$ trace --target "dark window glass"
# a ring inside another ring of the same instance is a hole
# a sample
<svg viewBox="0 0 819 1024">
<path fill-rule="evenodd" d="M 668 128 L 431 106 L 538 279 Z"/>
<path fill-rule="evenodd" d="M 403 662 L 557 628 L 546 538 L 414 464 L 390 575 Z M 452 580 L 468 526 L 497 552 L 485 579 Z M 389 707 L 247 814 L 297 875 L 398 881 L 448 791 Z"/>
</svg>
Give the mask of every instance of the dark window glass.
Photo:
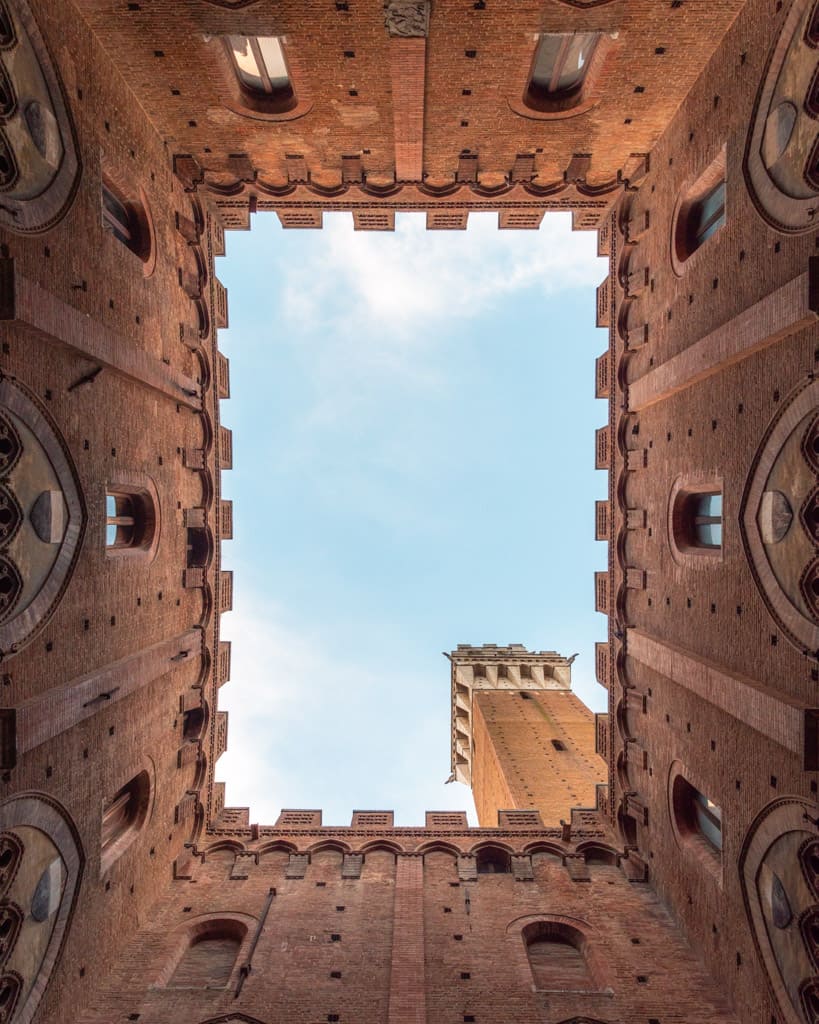
<svg viewBox="0 0 819 1024">
<path fill-rule="evenodd" d="M 688 214 L 688 245 L 689 255 L 697 249 L 725 223 L 725 181 L 721 180 L 700 199 L 693 203 Z"/>
<path fill-rule="evenodd" d="M 537 105 L 566 99 L 579 95 L 595 48 L 599 37 L 597 33 L 577 33 L 573 34 L 550 34 L 541 36 L 534 58 L 527 93 L 528 101 Z"/>
<path fill-rule="evenodd" d="M 107 185 L 102 184 L 102 215 L 103 225 L 121 242 L 134 252 L 138 246 L 138 233 L 136 221 L 133 213 L 125 203 L 121 201 Z"/>
<path fill-rule="evenodd" d="M 293 99 L 293 90 L 281 41 L 278 37 L 263 37 L 230 35 L 226 39 L 228 50 L 231 55 L 239 81 L 246 91 L 261 98 L 269 98 L 281 102 Z"/>
</svg>

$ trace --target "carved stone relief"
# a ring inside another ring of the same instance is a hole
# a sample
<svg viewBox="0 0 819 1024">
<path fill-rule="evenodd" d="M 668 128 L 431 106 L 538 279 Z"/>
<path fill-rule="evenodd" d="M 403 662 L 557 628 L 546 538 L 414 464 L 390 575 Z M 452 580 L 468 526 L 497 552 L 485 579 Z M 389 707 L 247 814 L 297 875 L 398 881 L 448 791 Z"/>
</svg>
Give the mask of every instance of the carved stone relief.
<svg viewBox="0 0 819 1024">
<path fill-rule="evenodd" d="M 429 3 L 424 0 L 393 0 L 385 5 L 385 25 L 390 36 L 399 37 L 426 37 L 428 33 L 429 13 Z"/>
</svg>

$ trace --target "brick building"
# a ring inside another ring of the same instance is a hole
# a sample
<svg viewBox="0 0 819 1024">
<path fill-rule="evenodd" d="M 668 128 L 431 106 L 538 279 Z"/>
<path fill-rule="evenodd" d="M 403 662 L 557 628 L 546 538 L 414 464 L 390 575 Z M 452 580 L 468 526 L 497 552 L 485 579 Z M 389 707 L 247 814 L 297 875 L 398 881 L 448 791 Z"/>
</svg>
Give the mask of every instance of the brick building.
<svg viewBox="0 0 819 1024">
<path fill-rule="evenodd" d="M 139 0 L 0 0 L 0 1013 L 0 1022 L 191 1024 L 533 1022 L 818 1024 L 819 1020 L 819 381 L 819 239 L 813 223 L 819 200 L 819 6 L 815 0 Z M 423 828 L 394 828 L 390 812 L 356 811 L 349 828 L 322 827 L 320 811 L 284 811 L 274 826 L 251 825 L 246 809 L 227 808 L 213 769 L 228 740 L 218 689 L 230 676 L 230 646 L 219 639 L 220 614 L 232 605 L 232 575 L 220 568 L 220 541 L 232 535 L 232 507 L 221 496 L 221 473 L 231 467 L 232 435 L 220 416 L 231 387 L 217 332 L 227 324 L 227 294 L 213 272 L 227 229 L 248 229 L 252 213 L 274 211 L 286 228 L 321 228 L 323 211 L 351 211 L 357 230 L 391 230 L 397 210 L 425 211 L 428 229 L 463 229 L 472 210 L 497 211 L 499 229 L 536 229 L 548 210 L 571 210 L 576 229 L 595 230 L 611 270 L 597 291 L 597 324 L 609 328 L 609 348 L 595 363 L 595 389 L 610 411 L 594 442 L 597 467 L 608 471 L 609 497 L 596 508 L 596 538 L 608 545 L 610 567 L 593 581 L 597 609 L 608 617 L 608 641 L 596 648 L 598 678 L 609 694 L 609 714 L 592 717 L 570 692 L 570 662 L 553 652 L 459 647 L 451 653 L 453 773 L 473 786 L 481 827 L 471 830 L 462 815 L 429 812 Z"/>
</svg>

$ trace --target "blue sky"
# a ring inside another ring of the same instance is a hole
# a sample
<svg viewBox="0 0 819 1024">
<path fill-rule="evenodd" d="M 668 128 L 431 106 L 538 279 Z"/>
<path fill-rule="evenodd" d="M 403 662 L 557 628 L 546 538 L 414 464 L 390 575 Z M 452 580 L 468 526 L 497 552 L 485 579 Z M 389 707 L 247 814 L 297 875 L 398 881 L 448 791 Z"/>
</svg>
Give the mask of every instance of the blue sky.
<svg viewBox="0 0 819 1024">
<path fill-rule="evenodd" d="M 607 346 L 606 334 L 594 327 L 595 289 L 608 269 L 596 256 L 595 233 L 571 233 L 569 215 L 547 215 L 539 232 L 497 231 L 495 214 L 471 215 L 467 232 L 425 232 L 423 215 L 398 215 L 395 233 L 354 232 L 350 214 L 327 214 L 323 231 L 283 231 L 274 215 L 262 214 L 248 233 L 230 232 L 216 271 L 230 293 L 230 328 L 220 332 L 220 346 L 231 361 L 231 400 L 222 403 L 222 421 L 233 430 L 234 468 L 223 475 L 223 493 L 234 502 L 234 540 L 223 544 L 223 566 L 234 570 L 234 610 L 222 617 L 223 637 L 232 640 L 232 680 L 220 690 L 220 707 L 229 710 L 228 750 L 217 765 L 217 778 L 227 781 L 227 804 L 251 807 L 251 820 L 271 825 L 282 807 L 323 808 L 325 824 L 348 824 L 352 809 L 395 809 L 397 825 L 422 825 L 425 810 L 467 809 L 475 822 L 470 791 L 459 784 L 442 785 L 450 772 L 450 666 L 441 653 L 461 643 L 523 643 L 531 648 L 579 654 L 573 669 L 573 689 L 595 710 L 604 710 L 606 694 L 594 679 L 594 642 L 605 638 L 605 619 L 594 611 L 593 572 L 605 567 L 605 546 L 594 541 L 594 500 L 605 497 L 605 474 L 594 471 L 594 429 L 606 421 L 606 404 L 594 400 L 594 360 Z"/>
</svg>

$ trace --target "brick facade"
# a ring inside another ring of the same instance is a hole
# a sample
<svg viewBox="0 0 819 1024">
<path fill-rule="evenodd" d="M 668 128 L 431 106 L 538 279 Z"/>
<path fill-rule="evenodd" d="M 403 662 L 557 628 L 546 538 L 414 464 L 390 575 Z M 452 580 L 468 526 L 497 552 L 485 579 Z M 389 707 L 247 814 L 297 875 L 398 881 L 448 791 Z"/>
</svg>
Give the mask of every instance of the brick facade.
<svg viewBox="0 0 819 1024">
<path fill-rule="evenodd" d="M 818 401 L 817 92 L 818 13 L 810 0 L 525 0 L 514 5 L 456 0 L 282 0 L 0 1 L 0 806 L 0 1022 L 190 1024 L 304 1022 L 756 1022 L 816 1024 L 819 988 L 812 924 L 819 902 L 819 696 Z M 394 828 L 390 811 L 355 811 L 350 828 L 323 828 L 320 810 L 284 810 L 275 826 L 252 824 L 247 808 L 228 807 L 214 768 L 230 737 L 217 692 L 230 676 L 230 645 L 220 641 L 219 615 L 232 607 L 233 575 L 220 567 L 221 540 L 233 536 L 233 505 L 221 500 L 221 474 L 232 466 L 234 439 L 219 404 L 230 397 L 229 365 L 218 349 L 218 329 L 228 324 L 228 295 L 213 272 L 227 229 L 248 229 L 252 213 L 276 212 L 285 228 L 321 228 L 324 211 L 351 211 L 357 230 L 393 230 L 396 211 L 425 211 L 428 229 L 464 230 L 471 210 L 497 211 L 499 229 L 537 229 L 548 210 L 572 210 L 575 229 L 595 230 L 610 269 L 588 308 L 609 334 L 608 351 L 589 355 L 590 388 L 609 405 L 588 457 L 608 475 L 609 497 L 592 511 L 609 568 L 589 581 L 589 599 L 609 622 L 596 652 L 597 679 L 609 692 L 609 713 L 592 717 L 570 691 L 570 659 L 513 645 L 452 651 L 452 775 L 473 786 L 481 828 L 450 812 L 428 812 L 424 828 Z M 560 103 L 533 104 L 528 76 L 542 35 L 596 32 L 583 88 Z M 222 36 L 280 36 L 294 93 L 280 108 L 242 93 Z M 700 543 L 697 501 L 721 495 L 719 543 Z M 708 238 L 696 234 L 703 201 L 724 183 L 724 216 Z"/>
</svg>

